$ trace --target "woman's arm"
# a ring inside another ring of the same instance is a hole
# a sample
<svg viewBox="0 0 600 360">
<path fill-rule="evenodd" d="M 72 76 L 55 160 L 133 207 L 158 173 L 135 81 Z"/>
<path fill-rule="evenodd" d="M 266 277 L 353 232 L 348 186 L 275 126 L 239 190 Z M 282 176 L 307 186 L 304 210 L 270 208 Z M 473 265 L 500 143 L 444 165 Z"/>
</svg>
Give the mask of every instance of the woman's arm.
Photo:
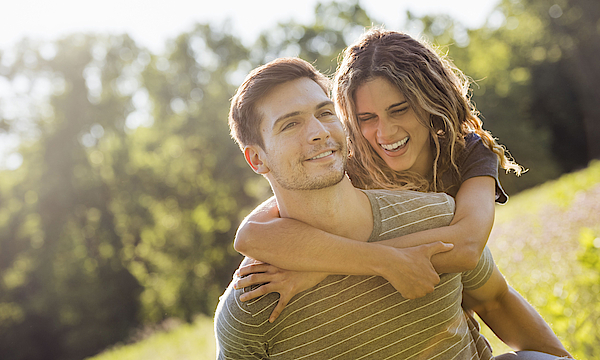
<svg viewBox="0 0 600 360">
<path fill-rule="evenodd" d="M 535 309 L 519 294 L 507 284 L 504 278 L 495 265 L 492 275 L 483 286 L 475 290 L 465 290 L 463 297 L 463 307 L 474 310 L 504 343 L 516 350 L 532 350 L 560 356 L 572 357 L 564 347 L 551 329 Z"/>
<path fill-rule="evenodd" d="M 258 207 L 242 224 L 238 231 L 234 246 L 237 251 L 245 255 L 284 269 L 299 271 L 315 271 L 340 274 L 356 274 L 373 275 L 375 268 L 394 264 L 381 264 L 381 245 L 404 248 L 440 241 L 454 244 L 454 248 L 450 251 L 434 255 L 431 260 L 438 273 L 459 272 L 475 268 L 493 225 L 494 209 L 495 180 L 491 177 L 482 176 L 468 179 L 464 181 L 456 197 L 456 209 L 454 218 L 450 226 L 423 231 L 384 241 L 373 243 L 358 242 L 322 231 L 296 220 L 280 218 L 274 198 L 270 199 Z"/>
<path fill-rule="evenodd" d="M 453 251 L 437 254 L 432 258 L 432 262 L 437 271 L 441 273 L 460 272 L 474 269 L 477 264 L 486 245 L 494 222 L 495 208 L 495 179 L 488 176 L 479 176 L 464 180 L 455 198 L 456 207 L 455 215 L 449 227 L 427 230 L 439 233 L 440 237 L 428 235 L 432 238 L 455 245 Z M 407 235 L 414 236 L 415 241 L 419 241 L 419 233 Z"/>
</svg>

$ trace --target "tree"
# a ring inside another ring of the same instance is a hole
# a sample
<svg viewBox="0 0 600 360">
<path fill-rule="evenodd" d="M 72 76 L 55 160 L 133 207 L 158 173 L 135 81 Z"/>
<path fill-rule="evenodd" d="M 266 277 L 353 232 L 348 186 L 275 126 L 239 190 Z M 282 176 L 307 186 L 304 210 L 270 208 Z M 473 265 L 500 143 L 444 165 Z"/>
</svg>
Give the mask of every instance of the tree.
<svg viewBox="0 0 600 360">
<path fill-rule="evenodd" d="M 506 0 L 499 5 L 482 28 L 470 30 L 448 17 L 442 16 L 416 18 L 409 14 L 409 22 L 413 27 L 422 28 L 425 36 L 453 59 L 457 66 L 476 81 L 472 87 L 473 99 L 482 115 L 484 126 L 505 144 L 517 161 L 531 170 L 521 178 L 501 175 L 501 181 L 508 191 L 513 193 L 556 177 L 561 173 L 584 167 L 598 155 L 594 145 L 600 142 L 599 116 L 596 104 L 600 99 L 597 86 L 593 85 L 600 68 L 596 60 L 600 45 L 600 32 L 596 29 L 600 17 L 600 3 L 592 1 L 559 1 L 555 4 L 536 0 Z"/>
<path fill-rule="evenodd" d="M 1 178 L 0 211 L 3 215 L 0 224 L 0 269 L 4 281 L 0 285 L 0 308 L 7 310 L 0 325 L 0 352 L 3 358 L 24 359 L 49 358 L 81 358 L 123 338 L 137 322 L 136 298 L 140 291 L 140 286 L 114 254 L 118 254 L 122 246 L 114 225 L 115 219 L 109 208 L 111 195 L 94 167 L 93 150 L 96 140 L 117 127 L 115 122 L 127 112 L 127 96 L 110 98 L 106 101 L 90 101 L 88 92 L 89 78 L 82 77 L 94 66 L 105 71 L 105 84 L 115 81 L 127 63 L 117 56 L 109 63 L 116 71 L 109 71 L 107 62 L 101 64 L 94 56 L 100 47 L 108 48 L 107 53 L 115 55 L 126 48 L 137 50 L 128 37 L 112 39 L 74 36 L 55 42 L 51 56 L 42 55 L 41 45 L 23 41 L 19 46 L 16 61 L 3 74 L 9 79 L 31 84 L 29 94 L 32 106 L 36 86 L 53 85 L 51 94 L 47 94 L 47 111 L 28 117 L 10 119 L 11 125 L 16 127 L 21 122 L 29 122 L 31 131 L 38 136 L 22 145 L 23 165 L 16 171 L 3 173 Z"/>
<path fill-rule="evenodd" d="M 532 109 L 537 125 L 550 128 L 554 136 L 552 149 L 555 156 L 565 171 L 570 171 L 586 166 L 591 159 L 600 159 L 600 111 L 597 105 L 600 100 L 600 90 L 597 85 L 600 80 L 600 65 L 597 60 L 600 55 L 600 3 L 592 0 L 568 0 L 552 3 L 536 0 L 521 1 L 525 11 L 537 17 L 543 26 L 543 35 L 531 54 L 535 63 L 532 80 L 534 89 L 534 104 Z"/>
<path fill-rule="evenodd" d="M 0 69 L 2 77 L 12 84 L 31 84 L 18 95 L 28 104 L 26 115 L 3 112 L 3 131 L 18 133 L 27 124 L 21 148 L 24 161 L 19 170 L 3 171 L 0 181 L 0 293 L 0 353 L 4 359 L 78 359 L 92 354 L 118 341 L 123 341 L 135 327 L 175 317 L 190 321 L 196 313 L 213 314 L 217 301 L 241 258 L 231 246 L 237 224 L 246 213 L 269 194 L 268 183 L 251 172 L 228 132 L 227 115 L 231 96 L 249 70 L 294 48 L 332 73 L 336 54 L 345 46 L 344 33 L 359 26 L 352 21 L 369 22 L 364 11 L 358 5 L 333 4 L 317 7 L 315 25 L 280 24 L 274 31 L 285 34 L 282 38 L 265 40 L 275 32 L 264 34 L 252 49 L 248 49 L 227 29 L 201 25 L 171 41 L 165 54 L 153 54 L 139 47 L 127 36 L 74 35 L 52 43 L 21 42 L 10 66 Z"/>
<path fill-rule="evenodd" d="M 0 103 L 0 131 L 20 135 L 23 164 L 16 170 L 0 172 L 0 357 L 15 359 L 81 359 L 117 342 L 126 340 L 133 328 L 175 317 L 189 321 L 198 313 L 211 315 L 241 258 L 231 246 L 237 225 L 252 208 L 271 194 L 267 181 L 251 172 L 229 134 L 227 119 L 230 98 L 250 70 L 279 56 L 301 56 L 329 75 L 335 72 L 337 55 L 373 22 L 357 2 L 317 4 L 313 24 L 283 23 L 261 34 L 254 45 L 246 48 L 224 23 L 221 27 L 200 24 L 169 42 L 165 53 L 154 54 L 137 46 L 128 36 L 74 35 L 53 42 L 35 43 L 24 39 L 14 50 L 0 53 L 0 84 L 10 84 L 19 111 L 12 111 L 6 100 Z M 485 125 L 508 146 L 518 161 L 533 171 L 522 179 L 503 178 L 503 185 L 513 192 L 557 176 L 572 156 L 595 156 L 597 89 L 588 90 L 596 75 L 597 27 L 593 21 L 598 6 L 581 0 L 560 0 L 561 17 L 540 0 L 504 1 L 497 11 L 501 25 L 490 23 L 481 29 L 467 30 L 447 17 L 409 17 L 469 75 L 477 81 L 472 94 L 485 120 Z M 560 148 L 560 136 L 575 139 L 585 128 L 588 140 L 568 157 Z M 560 35 L 560 57 L 550 38 Z M 578 28 L 575 21 L 585 22 L 586 26 Z M 558 81 L 566 83 L 564 87 L 553 85 Z"/>
</svg>

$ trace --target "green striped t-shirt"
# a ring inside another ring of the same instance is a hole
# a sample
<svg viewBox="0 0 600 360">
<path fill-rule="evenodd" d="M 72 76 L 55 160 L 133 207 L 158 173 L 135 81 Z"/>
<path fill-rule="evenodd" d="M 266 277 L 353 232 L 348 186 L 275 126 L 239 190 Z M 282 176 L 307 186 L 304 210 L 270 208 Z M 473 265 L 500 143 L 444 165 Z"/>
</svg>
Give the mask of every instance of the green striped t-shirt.
<svg viewBox="0 0 600 360">
<path fill-rule="evenodd" d="M 377 276 L 330 276 L 316 286 L 295 296 L 274 323 L 269 323 L 268 318 L 280 297 L 276 292 L 242 303 L 238 298 L 244 290 L 236 290 L 230 285 L 221 298 L 215 317 L 215 330 L 219 359 L 381 359 L 492 359 L 491 353 L 472 318 L 466 315 L 461 306 L 463 288 L 476 289 L 487 281 L 493 270 L 493 260 L 487 247 L 476 268 L 470 272 L 444 274 L 433 292 L 419 299 L 409 300 L 402 297 L 384 278 Z M 408 191 L 368 190 L 366 193 L 371 203 L 374 217 L 374 227 L 369 241 L 379 241 L 449 224 L 453 218 L 454 202 L 450 196 L 440 193 L 423 193 Z"/>
</svg>

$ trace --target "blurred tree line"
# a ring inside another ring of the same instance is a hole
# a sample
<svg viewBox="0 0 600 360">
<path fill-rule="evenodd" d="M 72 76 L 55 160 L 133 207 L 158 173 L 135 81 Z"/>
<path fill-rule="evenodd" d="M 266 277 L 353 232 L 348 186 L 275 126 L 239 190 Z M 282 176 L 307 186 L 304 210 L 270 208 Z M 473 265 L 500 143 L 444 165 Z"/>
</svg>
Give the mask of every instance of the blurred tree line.
<svg viewBox="0 0 600 360">
<path fill-rule="evenodd" d="M 471 30 L 445 16 L 414 18 L 409 13 L 409 20 L 443 51 L 448 53 L 458 67 L 475 81 L 472 90 L 473 99 L 482 115 L 486 129 L 491 131 L 510 151 L 516 160 L 531 171 L 521 178 L 510 176 L 501 177 L 502 184 L 512 193 L 535 185 L 564 173 L 585 167 L 591 159 L 600 159 L 600 87 L 600 61 L 600 2 L 592 0 L 502 0 L 499 6 L 488 18 L 486 25 L 479 29 Z"/>
<path fill-rule="evenodd" d="M 250 170 L 228 133 L 227 118 L 230 98 L 249 70 L 279 56 L 301 56 L 329 75 L 335 71 L 338 54 L 368 26 L 376 23 L 357 2 L 317 4 L 313 24 L 283 23 L 262 34 L 251 47 L 243 45 L 224 22 L 221 27 L 202 24 L 170 41 L 164 54 L 154 54 L 136 45 L 128 36 L 87 35 L 77 34 L 49 43 L 26 40 L 0 53 L 0 87 L 12 89 L 11 99 L 0 99 L 0 132 L 19 135 L 23 162 L 17 170 L 0 170 L 0 359 L 81 359 L 129 337 L 133 328 L 175 317 L 189 321 L 198 313 L 212 315 L 219 297 L 241 259 L 230 245 L 241 218 L 270 193 L 267 183 Z M 446 16 L 409 17 L 407 26 L 416 27 L 476 81 L 472 96 L 484 118 L 485 126 L 510 149 L 516 160 L 531 170 L 521 178 L 504 177 L 502 181 L 511 194 L 584 166 L 593 158 L 600 158 L 600 63 L 600 3 L 594 0 L 504 0 L 481 29 L 469 30 Z"/>
</svg>

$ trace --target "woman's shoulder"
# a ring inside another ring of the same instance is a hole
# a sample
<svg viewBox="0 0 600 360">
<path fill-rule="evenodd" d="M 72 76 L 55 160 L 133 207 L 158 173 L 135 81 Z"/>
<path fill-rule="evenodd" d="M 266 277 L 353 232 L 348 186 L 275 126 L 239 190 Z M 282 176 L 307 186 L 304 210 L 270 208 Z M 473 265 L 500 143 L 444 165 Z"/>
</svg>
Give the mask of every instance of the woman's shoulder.
<svg viewBox="0 0 600 360">
<path fill-rule="evenodd" d="M 458 163 L 459 169 L 461 168 L 468 167 L 471 162 L 476 162 L 483 158 L 490 160 L 496 160 L 497 158 L 496 154 L 487 146 L 485 144 L 482 139 L 478 134 L 474 132 L 469 132 L 464 137 L 464 147 L 461 151 L 458 157 Z"/>
<path fill-rule="evenodd" d="M 464 136 L 465 146 L 465 150 L 470 149 L 471 149 L 479 144 L 485 146 L 480 136 L 475 132 L 469 132 Z"/>
</svg>

